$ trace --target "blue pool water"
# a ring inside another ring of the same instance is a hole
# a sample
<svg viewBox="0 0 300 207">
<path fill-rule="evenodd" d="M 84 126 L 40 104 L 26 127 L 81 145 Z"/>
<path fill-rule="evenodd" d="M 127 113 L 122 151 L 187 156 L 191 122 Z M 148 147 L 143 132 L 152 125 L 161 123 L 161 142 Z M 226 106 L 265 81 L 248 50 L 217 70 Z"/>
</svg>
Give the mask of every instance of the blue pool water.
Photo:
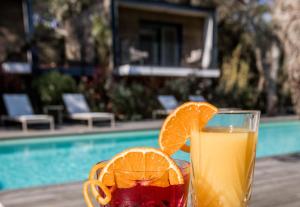
<svg viewBox="0 0 300 207">
<path fill-rule="evenodd" d="M 148 131 L 124 132 L 101 134 L 77 135 L 65 137 L 29 139 L 5 141 L 0 141 L 0 190 L 5 190 L 63 183 L 78 181 L 86 179 L 91 166 L 101 160 L 109 159 L 117 153 L 129 147 L 138 146 L 149 146 L 158 147 L 157 139 L 158 135 L 158 130 Z M 260 157 L 300 152 L 300 122 L 282 122 L 278 123 L 262 123 L 259 132 L 259 139 L 257 151 L 257 156 Z M 188 154 L 180 152 L 173 157 L 188 160 Z"/>
</svg>

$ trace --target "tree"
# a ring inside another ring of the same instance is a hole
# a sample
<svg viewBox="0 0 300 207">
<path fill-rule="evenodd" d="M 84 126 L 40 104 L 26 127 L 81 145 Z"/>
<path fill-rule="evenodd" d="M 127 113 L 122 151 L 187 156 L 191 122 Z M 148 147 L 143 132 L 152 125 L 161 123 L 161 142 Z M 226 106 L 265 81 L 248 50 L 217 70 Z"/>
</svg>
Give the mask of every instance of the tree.
<svg viewBox="0 0 300 207">
<path fill-rule="evenodd" d="M 104 20 L 107 19 L 103 16 L 96 14 L 95 14 L 92 19 L 92 33 L 91 33 L 94 39 L 96 46 L 97 51 L 100 59 L 100 63 L 102 67 L 106 67 L 108 69 L 112 69 L 111 56 L 111 49 L 112 45 L 111 36 L 111 31 L 109 28 L 108 23 Z"/>
<path fill-rule="evenodd" d="M 105 19 L 105 13 L 103 10 L 104 4 L 102 0 L 43 0 L 45 1 L 33 0 L 35 12 L 40 16 L 41 20 L 39 24 L 48 28 L 49 24 L 56 23 L 55 26 L 50 26 L 52 31 L 56 36 L 63 37 L 64 42 L 63 44 L 64 56 L 67 61 L 63 63 L 74 64 L 88 64 L 93 63 L 102 67 L 107 67 L 109 63 L 110 55 L 111 36 L 107 21 Z M 46 36 L 45 31 L 39 36 Z"/>
<path fill-rule="evenodd" d="M 251 101 L 253 105 L 249 105 L 249 98 L 240 101 L 245 102 L 244 106 L 251 107 L 259 107 L 263 106 L 268 115 L 272 115 L 276 114 L 278 109 L 278 92 L 277 88 L 278 82 L 278 73 L 281 67 L 280 59 L 281 57 L 281 48 L 277 36 L 275 35 L 273 26 L 270 19 L 270 8 L 268 3 L 257 0 L 230 0 L 226 1 L 218 0 L 194 0 L 194 2 L 200 2 L 205 5 L 216 6 L 218 12 L 219 44 L 220 53 L 223 76 L 220 83 L 220 88 L 225 90 L 224 86 L 225 82 L 229 82 L 232 86 L 230 91 L 222 91 L 227 94 L 236 93 L 246 93 L 244 97 L 248 97 L 251 90 Z M 232 78 L 240 70 L 235 70 L 241 62 L 250 68 L 248 74 L 242 77 L 248 80 L 242 80 L 239 78 Z M 250 83 L 247 86 L 250 90 L 246 90 L 242 88 L 236 87 L 239 81 L 245 81 Z M 239 64 L 233 67 L 228 66 L 234 64 L 234 60 Z M 235 55 L 240 50 L 241 55 Z M 235 60 L 237 58 L 240 60 Z"/>
<path fill-rule="evenodd" d="M 281 42 L 283 46 L 284 50 L 284 66 L 287 71 L 294 108 L 297 114 L 300 115 L 300 11 L 300 0 L 275 0 L 274 4 L 272 8 L 272 13 L 276 30 L 275 31 Z"/>
<path fill-rule="evenodd" d="M 56 19 L 60 24 L 60 28 L 56 29 L 65 37 L 65 51 L 68 61 L 75 62 L 80 61 L 81 63 L 90 62 L 92 61 L 87 58 L 93 57 L 93 54 L 89 55 L 88 53 L 93 53 L 94 51 L 91 40 L 91 35 L 90 29 L 92 24 L 90 20 L 91 18 L 93 7 L 91 7 L 95 5 L 95 1 L 91 0 L 53 0 L 49 2 L 50 12 L 54 15 Z"/>
</svg>

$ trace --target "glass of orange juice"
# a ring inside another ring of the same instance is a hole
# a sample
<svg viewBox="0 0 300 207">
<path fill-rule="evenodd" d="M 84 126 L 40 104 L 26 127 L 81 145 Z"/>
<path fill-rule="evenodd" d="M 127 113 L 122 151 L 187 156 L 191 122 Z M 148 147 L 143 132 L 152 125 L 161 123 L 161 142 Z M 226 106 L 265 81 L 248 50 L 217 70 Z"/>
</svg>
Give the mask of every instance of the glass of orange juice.
<svg viewBox="0 0 300 207">
<path fill-rule="evenodd" d="M 191 186 L 192 206 L 199 207 L 247 207 L 247 203 L 250 199 L 254 168 L 255 161 L 256 147 L 260 115 L 260 111 L 228 110 L 223 109 L 219 111 L 208 123 L 205 127 L 199 130 L 193 130 L 191 137 Z"/>
</svg>

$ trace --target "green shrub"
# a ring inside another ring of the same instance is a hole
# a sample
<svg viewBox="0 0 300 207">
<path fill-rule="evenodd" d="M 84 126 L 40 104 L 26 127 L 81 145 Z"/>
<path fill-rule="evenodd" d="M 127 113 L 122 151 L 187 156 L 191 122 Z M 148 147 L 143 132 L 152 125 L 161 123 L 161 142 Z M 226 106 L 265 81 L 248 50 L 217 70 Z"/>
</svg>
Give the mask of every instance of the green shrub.
<svg viewBox="0 0 300 207">
<path fill-rule="evenodd" d="M 179 78 L 173 78 L 165 81 L 162 88 L 160 89 L 159 90 L 159 94 L 167 94 L 174 95 L 179 102 L 185 102 L 189 100 L 189 95 L 202 95 L 205 99 L 210 100 L 209 91 L 208 89 L 211 87 L 211 81 L 198 78 L 191 76 L 187 76 L 189 77 Z"/>
<path fill-rule="evenodd" d="M 117 115 L 119 119 L 126 120 L 138 120 L 151 117 L 152 111 L 155 107 L 156 102 L 155 101 L 155 97 L 152 90 L 148 88 L 144 85 L 137 82 L 129 83 L 123 81 L 114 85 L 109 93 L 109 98 L 110 96 L 113 111 Z"/>
<path fill-rule="evenodd" d="M 65 93 L 72 92 L 76 92 L 77 90 L 76 83 L 74 79 L 71 76 L 62 74 L 58 72 L 50 72 L 41 76 L 34 80 L 32 86 L 34 89 L 38 94 L 42 103 L 46 105 L 57 104 L 61 104 L 62 102 L 62 94 Z"/>
<path fill-rule="evenodd" d="M 105 78 L 102 74 L 95 74 L 92 78 L 82 77 L 79 84 L 78 88 L 80 93 L 84 94 L 87 100 L 92 111 L 111 111 L 111 109 L 108 105 L 109 99 L 107 93 L 109 86 L 109 78 Z"/>
</svg>

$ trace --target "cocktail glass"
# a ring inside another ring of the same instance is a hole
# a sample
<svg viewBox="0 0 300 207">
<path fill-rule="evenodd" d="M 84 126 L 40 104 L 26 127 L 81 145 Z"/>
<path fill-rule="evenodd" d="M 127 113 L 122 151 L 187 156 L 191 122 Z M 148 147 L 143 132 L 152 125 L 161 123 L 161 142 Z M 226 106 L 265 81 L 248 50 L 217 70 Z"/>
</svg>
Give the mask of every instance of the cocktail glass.
<svg viewBox="0 0 300 207">
<path fill-rule="evenodd" d="M 111 197 L 110 202 L 106 205 L 100 205 L 100 207 L 122 207 L 120 206 L 133 207 L 186 207 L 188 194 L 189 182 L 190 166 L 189 162 L 181 160 L 175 160 L 177 165 L 181 171 L 184 179 L 184 184 L 178 185 L 170 185 L 165 182 L 165 185 L 161 183 L 157 184 L 162 177 L 165 176 L 169 177 L 168 171 L 150 171 L 152 172 L 142 171 L 137 172 L 135 171 L 126 171 L 118 170 L 114 172 L 116 185 L 107 187 L 111 193 Z M 142 174 L 149 173 L 154 177 L 149 180 L 131 180 L 130 178 L 133 173 L 136 175 L 138 173 Z M 98 192 L 101 197 L 105 197 L 104 192 L 98 188 Z M 101 170 L 98 170 L 97 174 L 100 174 Z M 132 184 L 135 184 L 130 187 L 127 187 Z M 123 178 L 120 181 L 119 178 Z"/>
<path fill-rule="evenodd" d="M 251 187 L 253 179 L 257 139 L 260 115 L 260 111 L 228 110 L 220 110 L 209 122 L 204 129 L 194 130 L 191 137 L 191 198 L 192 206 L 197 207 L 246 207 L 251 195 Z"/>
</svg>

